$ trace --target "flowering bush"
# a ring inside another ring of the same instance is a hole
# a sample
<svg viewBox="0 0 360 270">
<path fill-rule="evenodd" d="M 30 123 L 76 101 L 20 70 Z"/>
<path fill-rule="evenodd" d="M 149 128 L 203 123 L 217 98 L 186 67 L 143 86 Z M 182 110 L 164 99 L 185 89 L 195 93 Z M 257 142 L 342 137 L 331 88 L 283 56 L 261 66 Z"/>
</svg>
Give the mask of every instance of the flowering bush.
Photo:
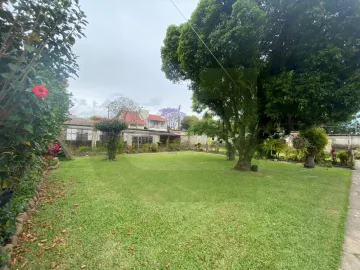
<svg viewBox="0 0 360 270">
<path fill-rule="evenodd" d="M 48 154 L 54 157 L 58 157 L 61 152 L 61 148 L 59 143 L 57 141 L 54 145 L 49 147 L 48 150 Z"/>
<path fill-rule="evenodd" d="M 42 153 L 48 152 L 47 145 L 57 139 L 61 129 L 61 125 L 68 119 L 68 112 L 71 104 L 70 95 L 67 91 L 68 77 L 76 75 L 77 69 L 76 58 L 71 49 L 75 42 L 75 38 L 81 37 L 83 28 L 86 24 L 85 17 L 76 0 L 62 1 L 48 1 L 42 0 L 36 1 L 18 0 L 16 1 L 3 1 L 0 16 L 0 151 L 0 182 L 19 181 L 27 171 L 41 160 Z M 56 156 L 60 150 L 55 145 L 51 151 Z"/>
</svg>

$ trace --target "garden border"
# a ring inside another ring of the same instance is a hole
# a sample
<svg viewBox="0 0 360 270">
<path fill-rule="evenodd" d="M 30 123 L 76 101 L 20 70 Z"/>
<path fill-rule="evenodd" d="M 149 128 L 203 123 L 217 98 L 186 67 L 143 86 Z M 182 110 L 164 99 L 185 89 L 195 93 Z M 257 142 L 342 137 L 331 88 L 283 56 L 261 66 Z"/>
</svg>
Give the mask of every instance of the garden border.
<svg viewBox="0 0 360 270">
<path fill-rule="evenodd" d="M 47 169 L 43 171 L 41 178 L 39 182 L 35 188 L 33 197 L 29 199 L 27 203 L 28 207 L 27 211 L 16 216 L 15 221 L 16 219 L 16 229 L 14 234 L 9 242 L 0 248 L 0 254 L 4 254 L 7 258 L 4 264 L 0 266 L 0 270 L 9 270 L 9 266 L 12 263 L 11 258 L 11 254 L 14 248 L 15 247 L 19 246 L 19 237 L 23 232 L 24 223 L 29 220 L 30 217 L 36 210 L 37 203 L 42 195 L 43 185 L 46 180 L 48 173 L 51 171 L 59 168 L 61 164 L 59 161 L 55 166 L 51 166 L 47 167 Z"/>
</svg>

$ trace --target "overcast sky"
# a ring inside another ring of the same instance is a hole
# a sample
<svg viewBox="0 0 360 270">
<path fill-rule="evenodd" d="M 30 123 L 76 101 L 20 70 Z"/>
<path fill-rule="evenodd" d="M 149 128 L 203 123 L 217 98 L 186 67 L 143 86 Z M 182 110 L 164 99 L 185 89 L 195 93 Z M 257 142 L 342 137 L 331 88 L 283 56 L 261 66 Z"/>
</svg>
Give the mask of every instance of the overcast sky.
<svg viewBox="0 0 360 270">
<path fill-rule="evenodd" d="M 176 85 L 167 80 L 161 70 L 161 62 L 160 51 L 166 32 L 167 27 L 171 24 L 179 24 L 185 21 L 169 0 L 156 0 L 152 1 L 144 0 L 133 1 L 105 0 L 101 1 L 81 0 L 80 3 L 89 23 L 85 32 L 87 38 L 77 41 L 75 52 L 79 57 L 78 63 L 80 66 L 79 79 L 70 82 L 70 90 L 73 94 L 75 105 L 71 112 L 78 116 L 88 116 L 105 113 L 100 107 L 105 101 L 121 95 L 134 99 L 142 106 L 149 109 L 153 113 L 164 107 L 176 107 L 180 105 L 185 113 L 191 114 L 191 92 L 187 88 L 186 84 Z M 198 0 L 173 0 L 188 19 L 196 7 Z"/>
</svg>

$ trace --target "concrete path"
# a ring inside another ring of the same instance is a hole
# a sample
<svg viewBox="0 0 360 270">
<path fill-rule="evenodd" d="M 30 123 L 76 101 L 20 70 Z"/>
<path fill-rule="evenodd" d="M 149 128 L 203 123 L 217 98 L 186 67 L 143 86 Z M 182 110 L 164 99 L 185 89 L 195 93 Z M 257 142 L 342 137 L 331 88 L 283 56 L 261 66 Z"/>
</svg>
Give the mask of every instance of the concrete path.
<svg viewBox="0 0 360 270">
<path fill-rule="evenodd" d="M 360 270 L 360 161 L 356 161 L 355 171 L 353 171 L 352 180 L 352 184 L 350 192 L 350 200 L 348 216 L 347 221 L 345 239 L 344 246 L 340 270 Z"/>
</svg>

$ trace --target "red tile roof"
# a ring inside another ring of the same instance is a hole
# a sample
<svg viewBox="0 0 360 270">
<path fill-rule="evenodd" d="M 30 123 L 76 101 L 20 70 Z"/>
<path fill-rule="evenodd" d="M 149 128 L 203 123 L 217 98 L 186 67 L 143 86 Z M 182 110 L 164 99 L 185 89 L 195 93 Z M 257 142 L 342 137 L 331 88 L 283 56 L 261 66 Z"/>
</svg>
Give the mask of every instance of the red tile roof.
<svg viewBox="0 0 360 270">
<path fill-rule="evenodd" d="M 149 114 L 148 118 L 149 120 L 158 121 L 165 122 L 168 121 L 164 118 L 160 116 L 156 115 Z"/>
<path fill-rule="evenodd" d="M 138 114 L 134 113 L 128 112 L 130 113 L 124 113 L 125 117 L 124 118 L 124 122 L 128 124 L 136 124 L 136 120 L 137 120 L 137 124 L 140 125 L 146 126 L 146 122 L 140 118 L 141 117 L 136 115 Z"/>
</svg>

